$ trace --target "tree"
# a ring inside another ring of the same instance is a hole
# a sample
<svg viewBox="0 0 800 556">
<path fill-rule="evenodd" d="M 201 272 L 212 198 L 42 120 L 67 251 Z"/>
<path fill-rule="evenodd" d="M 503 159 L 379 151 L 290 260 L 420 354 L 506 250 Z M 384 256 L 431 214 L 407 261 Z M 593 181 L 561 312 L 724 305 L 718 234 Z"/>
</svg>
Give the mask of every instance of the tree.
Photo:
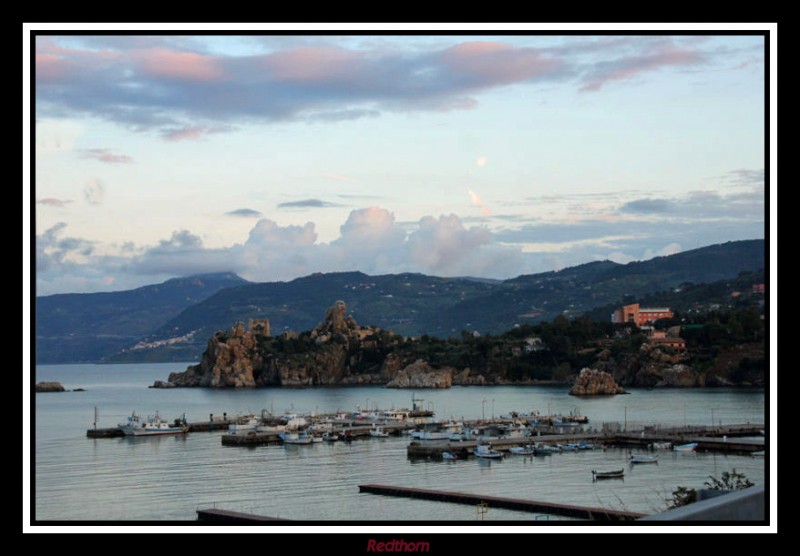
<svg viewBox="0 0 800 556">
<path fill-rule="evenodd" d="M 709 475 L 709 480 L 703 483 L 710 490 L 740 490 L 748 488 L 755 485 L 742 473 L 737 473 L 734 467 L 731 472 L 723 472 L 720 479 Z M 668 502 L 668 508 L 672 509 L 681 507 L 697 501 L 697 493 L 696 489 L 680 486 L 672 493 L 672 500 Z"/>
</svg>

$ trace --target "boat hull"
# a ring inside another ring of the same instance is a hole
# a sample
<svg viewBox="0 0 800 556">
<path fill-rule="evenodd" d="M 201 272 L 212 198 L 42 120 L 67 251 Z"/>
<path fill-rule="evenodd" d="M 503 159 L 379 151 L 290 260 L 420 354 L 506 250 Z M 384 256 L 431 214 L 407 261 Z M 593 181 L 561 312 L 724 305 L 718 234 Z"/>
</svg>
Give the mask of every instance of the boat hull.
<svg viewBox="0 0 800 556">
<path fill-rule="evenodd" d="M 618 470 L 616 471 L 600 472 L 592 471 L 594 481 L 598 480 L 615 479 L 624 478 L 624 470 Z"/>
<path fill-rule="evenodd" d="M 180 427 L 174 427 L 163 429 L 148 429 L 125 427 L 120 427 L 120 428 L 126 436 L 152 436 L 169 435 L 184 434 L 186 430 Z"/>
</svg>

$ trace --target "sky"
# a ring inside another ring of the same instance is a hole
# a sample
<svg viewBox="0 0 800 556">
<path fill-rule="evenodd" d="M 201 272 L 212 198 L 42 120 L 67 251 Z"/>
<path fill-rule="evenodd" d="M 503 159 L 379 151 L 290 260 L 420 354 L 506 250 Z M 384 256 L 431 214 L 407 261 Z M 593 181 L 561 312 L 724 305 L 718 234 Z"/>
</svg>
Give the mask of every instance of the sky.
<svg viewBox="0 0 800 556">
<path fill-rule="evenodd" d="M 30 197 L 35 213 L 35 294 L 124 290 L 189 274 L 229 271 L 256 282 L 287 280 L 317 272 L 360 270 L 369 274 L 417 272 L 440 276 L 475 276 L 501 279 L 607 259 L 623 264 L 733 240 L 765 238 L 765 40 L 760 35 L 585 33 L 577 35 L 505 34 L 366 34 L 148 35 L 146 30 L 106 36 L 90 30 L 81 35 L 46 34 L 35 37 L 31 130 L 35 135 Z"/>
</svg>

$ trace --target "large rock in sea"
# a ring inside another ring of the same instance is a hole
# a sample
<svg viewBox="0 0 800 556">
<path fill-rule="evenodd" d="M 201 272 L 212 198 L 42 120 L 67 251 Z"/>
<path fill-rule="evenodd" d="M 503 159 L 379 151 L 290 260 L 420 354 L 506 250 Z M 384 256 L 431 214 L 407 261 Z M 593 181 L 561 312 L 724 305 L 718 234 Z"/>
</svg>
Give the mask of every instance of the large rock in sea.
<svg viewBox="0 0 800 556">
<path fill-rule="evenodd" d="M 626 392 L 622 387 L 617 384 L 612 375 L 608 373 L 594 369 L 588 368 L 582 368 L 574 385 L 569 392 L 570 395 L 579 396 L 606 395 L 625 394 Z"/>
<path fill-rule="evenodd" d="M 433 369 L 428 363 L 420 359 L 400 370 L 390 382 L 385 385 L 389 388 L 450 388 L 452 385 L 452 368 Z"/>
<path fill-rule="evenodd" d="M 35 392 L 62 392 L 66 391 L 63 385 L 59 382 L 51 382 L 43 381 L 35 384 Z"/>
</svg>

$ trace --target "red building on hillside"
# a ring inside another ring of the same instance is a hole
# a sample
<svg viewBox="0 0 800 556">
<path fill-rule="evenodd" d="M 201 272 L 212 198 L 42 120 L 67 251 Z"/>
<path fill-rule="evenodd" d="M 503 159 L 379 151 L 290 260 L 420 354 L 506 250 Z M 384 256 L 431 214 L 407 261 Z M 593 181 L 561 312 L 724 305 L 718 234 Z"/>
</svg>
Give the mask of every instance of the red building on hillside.
<svg viewBox="0 0 800 556">
<path fill-rule="evenodd" d="M 633 322 L 638 326 L 642 326 L 654 322 L 659 319 L 670 318 L 674 316 L 672 311 L 668 308 L 640 308 L 639 303 L 626 305 L 616 310 L 612 315 L 610 320 L 614 323 L 620 323 Z"/>
</svg>

